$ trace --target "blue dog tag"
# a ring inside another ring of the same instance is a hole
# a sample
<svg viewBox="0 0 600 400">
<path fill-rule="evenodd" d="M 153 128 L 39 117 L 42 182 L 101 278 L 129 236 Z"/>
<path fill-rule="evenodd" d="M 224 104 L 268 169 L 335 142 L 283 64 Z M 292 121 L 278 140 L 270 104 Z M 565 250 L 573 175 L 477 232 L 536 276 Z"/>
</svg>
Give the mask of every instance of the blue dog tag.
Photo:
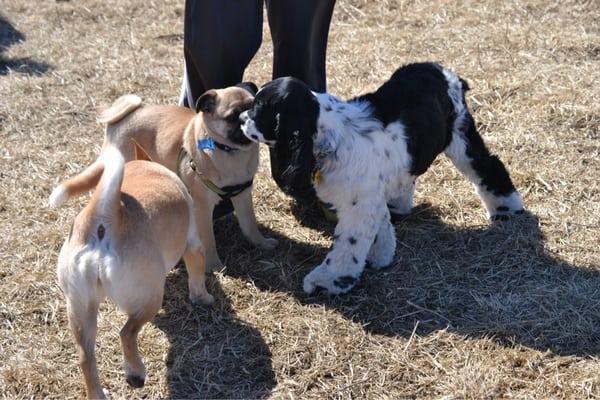
<svg viewBox="0 0 600 400">
<path fill-rule="evenodd" d="M 214 140 L 210 137 L 200 140 L 198 140 L 197 144 L 197 148 L 201 150 L 215 150 L 215 144 Z"/>
</svg>

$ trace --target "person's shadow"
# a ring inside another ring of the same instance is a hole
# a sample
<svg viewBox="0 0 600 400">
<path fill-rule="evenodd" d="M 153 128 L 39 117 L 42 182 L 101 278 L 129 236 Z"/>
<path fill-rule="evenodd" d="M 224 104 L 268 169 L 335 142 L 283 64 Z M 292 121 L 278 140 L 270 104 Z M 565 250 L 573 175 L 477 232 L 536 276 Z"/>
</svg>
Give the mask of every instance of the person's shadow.
<svg viewBox="0 0 600 400">
<path fill-rule="evenodd" d="M 243 238 L 231 227 L 217 229 L 217 241 L 220 254 L 228 254 L 226 274 L 251 281 L 264 291 L 283 291 L 291 294 L 304 304 L 320 303 L 359 323 L 369 332 L 391 336 L 409 336 L 414 332 L 420 335 L 446 329 L 466 337 L 489 337 L 508 345 L 516 343 L 544 351 L 549 350 L 557 354 L 600 355 L 600 276 L 597 267 L 572 265 L 546 250 L 538 218 L 527 213 L 509 221 L 474 227 L 462 227 L 445 224 L 440 218 L 440 211 L 427 203 L 414 208 L 412 215 L 395 224 L 398 243 L 394 265 L 384 270 L 366 269 L 359 284 L 347 295 L 332 297 L 322 294 L 308 296 L 302 292 L 302 278 L 323 259 L 328 249 L 305 244 L 262 228 L 270 236 L 276 237 L 280 242 L 278 249 L 271 255 L 263 254 L 244 244 Z M 292 207 L 292 211 L 303 224 L 321 229 L 330 235 L 335 224 L 324 222 L 322 216 L 315 210 Z"/>
<path fill-rule="evenodd" d="M 9 59 L 2 54 L 11 46 L 25 40 L 25 36 L 12 25 L 4 15 L 0 14 L 0 76 L 8 74 L 11 71 L 15 71 L 23 74 L 34 75 L 41 75 L 51 69 L 52 65 L 42 62 L 36 61 L 28 57 L 20 58 L 15 58 Z"/>
<path fill-rule="evenodd" d="M 269 395 L 276 384 L 275 375 L 272 368 L 271 353 L 259 331 L 236 317 L 229 300 L 214 277 L 208 276 L 207 289 L 215 297 L 215 302 L 212 306 L 192 305 L 188 298 L 188 278 L 185 268 L 180 264 L 167 277 L 162 310 L 152 322 L 167 335 L 170 345 L 166 361 L 169 398 L 263 398 Z"/>
</svg>

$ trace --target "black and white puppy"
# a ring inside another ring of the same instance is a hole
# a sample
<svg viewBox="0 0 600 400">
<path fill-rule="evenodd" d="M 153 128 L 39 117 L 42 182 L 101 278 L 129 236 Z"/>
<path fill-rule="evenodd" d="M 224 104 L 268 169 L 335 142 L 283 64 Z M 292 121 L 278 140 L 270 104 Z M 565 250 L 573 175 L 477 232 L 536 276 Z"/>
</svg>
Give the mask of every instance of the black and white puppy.
<svg viewBox="0 0 600 400">
<path fill-rule="evenodd" d="M 271 163 L 277 183 L 285 192 L 297 198 L 310 198 L 315 190 L 319 199 L 335 208 L 338 218 L 332 248 L 322 263 L 304 278 L 304 290 L 310 294 L 319 286 L 334 294 L 347 292 L 355 285 L 367 262 L 376 269 L 388 266 L 393 260 L 396 244 L 394 229 L 389 214 L 408 214 L 412 209 L 416 178 L 425 172 L 440 153 L 444 152 L 454 164 L 473 184 L 491 219 L 507 219 L 509 215 L 523 213 L 523 202 L 502 162 L 486 148 L 465 102 L 466 82 L 453 73 L 434 63 L 419 63 L 404 66 L 397 70 L 387 82 L 376 91 L 345 102 L 329 94 L 311 92 L 307 85 L 294 78 L 281 78 L 268 83 L 257 93 L 252 108 L 241 115 L 243 131 L 249 139 L 269 144 L 271 148 Z"/>
</svg>

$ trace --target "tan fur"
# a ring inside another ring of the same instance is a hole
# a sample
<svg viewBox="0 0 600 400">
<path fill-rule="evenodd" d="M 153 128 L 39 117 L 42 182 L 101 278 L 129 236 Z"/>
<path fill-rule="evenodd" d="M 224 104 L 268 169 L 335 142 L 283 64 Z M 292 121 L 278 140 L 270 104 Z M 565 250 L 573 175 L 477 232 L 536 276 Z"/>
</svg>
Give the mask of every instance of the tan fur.
<svg viewBox="0 0 600 400">
<path fill-rule="evenodd" d="M 124 95 L 115 101 L 112 106 L 104 110 L 99 114 L 97 118 L 97 122 L 104 124 L 113 124 L 119 121 L 124 117 L 129 114 L 134 110 L 141 106 L 142 103 L 141 98 L 135 95 Z"/>
<path fill-rule="evenodd" d="M 197 114 L 187 108 L 169 105 L 149 105 L 135 108 L 136 101 L 126 99 L 131 96 L 122 96 L 107 110 L 101 114 L 101 119 L 108 121 L 102 152 L 108 146 L 116 146 L 127 160 L 133 160 L 135 156 L 131 140 L 139 144 L 150 159 L 163 165 L 173 172 L 177 172 L 177 163 L 179 152 L 182 147 L 193 157 L 198 171 L 193 171 L 186 165 L 181 166 L 181 178 L 192 195 L 195 205 L 195 212 L 201 239 L 206 249 L 207 264 L 209 271 L 223 266 L 217 253 L 214 236 L 212 216 L 214 207 L 221 199 L 203 185 L 198 176 L 199 172 L 219 187 L 241 184 L 252 179 L 258 169 L 258 145 L 254 143 L 242 146 L 229 141 L 232 129 L 239 128 L 239 121 L 227 122 L 234 111 L 248 109 L 253 99 L 252 95 L 238 86 L 206 92 L 214 99 L 214 111 Z M 273 249 L 277 243 L 275 239 L 266 238 L 259 232 L 252 204 L 251 187 L 232 200 L 243 233 L 255 245 L 265 249 Z M 52 205 L 59 205 L 72 197 L 94 187 L 102 170 L 94 163 L 80 174 L 62 183 L 53 193 Z M 220 150 L 202 151 L 196 149 L 197 140 L 210 136 L 219 142 L 241 149 L 233 153 L 226 153 Z M 124 111 L 129 109 L 129 115 Z"/>
<path fill-rule="evenodd" d="M 175 174 L 156 163 L 145 161 L 131 161 L 123 166 L 123 158 L 115 148 L 108 148 L 98 162 L 102 164 L 104 172 L 99 184 L 87 205 L 76 218 L 71 231 L 61 250 L 58 263 L 58 279 L 66 298 L 69 323 L 77 345 L 88 398 L 101 398 L 105 396 L 100 383 L 94 352 L 98 306 L 107 295 L 130 317 L 120 333 L 123 350 L 127 380 L 133 386 L 139 387 L 144 383 L 145 369 L 137 348 L 137 336 L 143 325 L 154 317 L 162 302 L 166 274 L 183 256 L 188 273 L 190 300 L 210 304 L 213 300 L 205 286 L 205 259 L 194 221 L 193 202 L 185 187 Z"/>
</svg>

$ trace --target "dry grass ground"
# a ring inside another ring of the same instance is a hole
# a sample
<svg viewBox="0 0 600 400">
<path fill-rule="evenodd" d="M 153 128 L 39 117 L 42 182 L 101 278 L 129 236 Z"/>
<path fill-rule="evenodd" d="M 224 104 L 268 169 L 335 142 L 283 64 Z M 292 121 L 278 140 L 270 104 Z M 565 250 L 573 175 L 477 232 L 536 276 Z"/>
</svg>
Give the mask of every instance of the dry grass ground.
<svg viewBox="0 0 600 400">
<path fill-rule="evenodd" d="M 169 275 L 163 309 L 140 334 L 149 376 L 144 389 L 130 390 L 123 377 L 118 332 L 125 319 L 109 302 L 103 306 L 97 345 L 102 381 L 115 397 L 306 398 L 579 398 L 600 397 L 600 6 L 597 0 L 397 1 L 338 0 L 331 30 L 328 63 L 329 90 L 345 98 L 378 87 L 400 64 L 418 60 L 438 60 L 467 78 L 473 88 L 468 98 L 485 139 L 509 167 L 532 215 L 491 226 L 471 187 L 441 158 L 419 182 L 414 215 L 397 224 L 398 249 L 395 266 L 382 272 L 367 271 L 357 289 L 342 298 L 303 295 L 300 280 L 326 253 L 332 229 L 309 211 L 296 209 L 269 178 L 267 158 L 263 157 L 255 191 L 257 213 L 264 230 L 280 239 L 280 248 L 270 255 L 251 248 L 242 238 L 234 220 L 218 223 L 219 250 L 228 268 L 209 277 L 210 289 L 217 299 L 214 308 L 193 307 L 188 303 L 185 271 L 179 267 Z M 0 0 L 0 394 L 10 398 L 81 398 L 84 392 L 55 270 L 58 249 L 84 198 L 57 212 L 45 209 L 46 199 L 56 182 L 79 171 L 96 157 L 103 132 L 94 121 L 94 108 L 128 92 L 140 94 L 147 102 L 175 103 L 180 88 L 183 0 L 84 0 L 72 1 Z M 270 79 L 270 40 L 265 27 L 265 43 L 245 76 L 261 85 Z M 297 222 L 300 213 L 309 223 Z"/>
</svg>

